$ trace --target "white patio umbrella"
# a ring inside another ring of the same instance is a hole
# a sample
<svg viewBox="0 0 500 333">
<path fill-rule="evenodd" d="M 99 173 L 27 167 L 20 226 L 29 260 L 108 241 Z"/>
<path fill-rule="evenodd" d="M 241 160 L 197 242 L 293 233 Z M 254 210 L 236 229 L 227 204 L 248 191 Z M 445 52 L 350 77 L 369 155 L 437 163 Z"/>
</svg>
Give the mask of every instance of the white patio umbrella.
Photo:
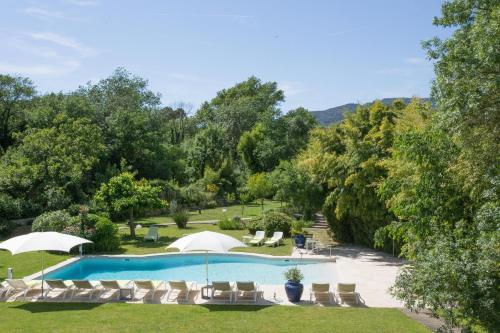
<svg viewBox="0 0 500 333">
<path fill-rule="evenodd" d="M 206 280 L 208 286 L 208 252 L 220 252 L 224 253 L 235 247 L 246 247 L 247 245 L 232 237 L 219 233 L 208 231 L 204 231 L 202 232 L 196 233 L 180 238 L 171 244 L 166 248 L 176 248 L 180 250 L 180 252 L 205 251 L 206 255 L 205 259 L 206 269 Z"/>
<path fill-rule="evenodd" d="M 42 279 L 42 298 L 43 296 L 44 272 L 44 259 L 43 255 L 44 251 L 56 251 L 69 252 L 74 247 L 86 243 L 93 243 L 86 239 L 56 232 L 35 232 L 11 238 L 1 243 L 0 244 L 0 249 L 4 249 L 10 251 L 14 255 L 27 252 L 41 251 Z"/>
</svg>

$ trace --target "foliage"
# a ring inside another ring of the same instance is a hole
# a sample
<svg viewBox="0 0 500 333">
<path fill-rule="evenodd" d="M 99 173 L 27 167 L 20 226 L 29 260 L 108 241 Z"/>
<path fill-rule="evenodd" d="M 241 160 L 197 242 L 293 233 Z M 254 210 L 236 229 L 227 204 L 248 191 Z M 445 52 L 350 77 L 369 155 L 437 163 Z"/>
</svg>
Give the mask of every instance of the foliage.
<svg viewBox="0 0 500 333">
<path fill-rule="evenodd" d="M 292 236 L 302 234 L 304 233 L 304 228 L 308 228 L 312 226 L 313 222 L 312 221 L 300 220 L 294 220 L 296 221 L 292 221 L 291 228 L 291 234 Z"/>
<path fill-rule="evenodd" d="M 272 185 L 268 178 L 268 175 L 264 173 L 259 173 L 252 175 L 248 178 L 247 185 L 248 190 L 252 197 L 256 198 L 261 200 L 262 207 L 263 209 L 263 203 L 265 198 L 271 196 L 272 192 Z"/>
<path fill-rule="evenodd" d="M 96 202 L 104 204 L 109 213 L 115 213 L 119 214 L 128 213 L 130 232 L 131 236 L 135 237 L 134 211 L 143 208 L 150 207 L 152 208 L 165 206 L 165 202 L 158 197 L 162 188 L 151 185 L 147 179 L 136 180 L 134 174 L 126 171 L 110 179 L 108 183 L 103 183 L 95 195 Z"/>
<path fill-rule="evenodd" d="M 26 201 L 34 201 L 41 206 L 43 210 L 53 210 L 67 207 L 73 201 L 77 201 L 86 195 L 83 192 L 88 185 L 87 181 L 92 169 L 96 164 L 103 148 L 98 128 L 90 123 L 88 119 L 73 120 L 67 116 L 61 115 L 53 119 L 54 127 L 27 130 L 23 135 L 19 145 L 9 149 L 0 161 L 0 189 L 14 197 L 20 198 Z"/>
<path fill-rule="evenodd" d="M 16 77 L 0 74 L 0 152 L 14 143 L 14 133 L 22 129 L 26 121 L 26 117 L 25 110 L 31 101 L 35 94 L 35 88 L 30 79 L 21 77 Z"/>
<path fill-rule="evenodd" d="M 304 276 L 301 271 L 296 267 L 292 267 L 294 268 L 289 268 L 284 274 L 285 279 L 290 281 L 299 282 L 303 280 Z"/>
<path fill-rule="evenodd" d="M 254 234 L 258 230 L 264 230 L 267 236 L 272 236 L 274 232 L 280 231 L 283 232 L 284 237 L 289 237 L 291 233 L 292 223 L 293 222 L 292 218 L 285 214 L 280 212 L 274 211 L 268 211 L 261 217 L 253 220 L 247 223 L 247 227 L 250 233 Z"/>
<path fill-rule="evenodd" d="M 71 224 L 73 219 L 67 211 L 63 210 L 59 210 L 57 211 L 53 211 L 44 213 L 39 216 L 33 221 L 32 228 L 33 232 L 47 231 L 51 231 L 62 232 L 65 228 Z"/>
<path fill-rule="evenodd" d="M 218 225 L 221 230 L 244 230 L 245 228 L 244 224 L 242 222 L 240 217 L 239 216 L 235 216 L 231 219 L 224 219 L 220 221 L 219 221 Z"/>
<path fill-rule="evenodd" d="M 172 213 L 171 216 L 178 228 L 184 229 L 187 227 L 187 223 L 189 219 L 189 213 L 187 210 L 183 209 L 178 209 L 178 210 Z"/>
<path fill-rule="evenodd" d="M 216 97 L 209 102 L 205 102 L 198 111 L 195 117 L 199 127 L 206 128 L 216 123 L 222 130 L 224 141 L 224 151 L 226 155 L 233 158 L 237 157 L 236 149 L 241 136 L 245 132 L 251 130 L 257 122 L 271 119 L 279 114 L 277 107 L 278 103 L 284 100 L 283 91 L 278 90 L 276 82 L 271 82 L 263 83 L 255 77 L 251 77 L 247 80 L 237 84 L 233 87 L 219 91 Z"/>
<path fill-rule="evenodd" d="M 387 161 L 388 178 L 380 184 L 379 193 L 398 220 L 380 234 L 403 240 L 402 253 L 413 261 L 400 273 L 392 290 L 393 294 L 404 301 L 409 308 L 429 309 L 446 320 L 448 326 L 461 326 L 472 331 L 497 331 L 500 323 L 500 308 L 498 262 L 500 262 L 500 207 L 498 182 L 500 93 L 498 76 L 499 58 L 498 37 L 500 33 L 500 6 L 498 2 L 485 0 L 471 1 L 454 0 L 445 2 L 442 7 L 442 16 L 434 20 L 436 25 L 455 28 L 453 34 L 444 41 L 436 39 L 424 43 L 430 58 L 435 61 L 436 79 L 433 86 L 433 95 L 439 109 L 427 126 L 406 128 L 396 135 L 392 158 Z"/>
<path fill-rule="evenodd" d="M 322 187 L 312 187 L 319 197 L 322 192 L 324 196 L 323 211 L 337 239 L 373 246 L 375 231 L 391 222 L 393 217 L 377 193 L 376 184 L 387 176 L 387 171 L 383 161 L 390 157 L 394 133 L 394 124 L 404 114 L 413 110 L 427 115 L 429 106 L 414 99 L 408 106 L 398 100 L 390 107 L 377 102 L 367 107 L 360 107 L 342 122 L 329 128 L 314 131 L 307 149 L 299 156 L 297 170 L 285 165 L 277 176 L 277 182 L 283 184 L 281 191 L 289 192 L 292 199 L 301 194 L 294 200 L 308 204 L 307 199 L 312 195 L 307 192 L 307 183 Z M 302 182 L 304 193 L 293 193 L 295 182 Z M 308 176 L 300 176 L 304 169 Z"/>
<path fill-rule="evenodd" d="M 275 193 L 274 198 L 277 200 L 286 201 L 306 218 L 310 219 L 321 206 L 323 197 L 322 193 L 322 189 L 320 185 L 312 181 L 312 178 L 306 170 L 291 162 L 287 161 L 282 161 L 276 169 L 271 173 L 270 177 Z"/>
<path fill-rule="evenodd" d="M 106 217 L 98 217 L 98 218 L 95 224 L 95 233 L 91 239 L 94 243 L 94 250 L 101 252 L 113 252 L 119 249 L 120 245 L 120 239 L 118 230 L 118 226 Z"/>
<path fill-rule="evenodd" d="M 257 123 L 251 130 L 243 133 L 238 144 L 238 151 L 246 167 L 252 172 L 268 172 L 275 168 L 281 160 L 288 160 L 292 158 L 307 145 L 310 130 L 318 125 L 313 117 L 306 109 L 300 108 L 298 109 L 289 111 L 287 114 L 279 118 Z"/>
</svg>

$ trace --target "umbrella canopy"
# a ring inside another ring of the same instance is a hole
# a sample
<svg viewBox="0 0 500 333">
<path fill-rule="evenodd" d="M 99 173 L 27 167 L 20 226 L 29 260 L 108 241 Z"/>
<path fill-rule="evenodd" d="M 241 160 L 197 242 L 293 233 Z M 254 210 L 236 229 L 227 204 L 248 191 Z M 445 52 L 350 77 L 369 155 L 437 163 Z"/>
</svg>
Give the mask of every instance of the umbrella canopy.
<svg viewBox="0 0 500 333">
<path fill-rule="evenodd" d="M 202 231 L 204 232 L 195 233 L 181 238 L 169 245 L 167 248 L 176 248 L 180 250 L 180 252 L 201 251 L 206 251 L 205 264 L 206 282 L 208 287 L 208 252 L 228 252 L 231 248 L 240 247 L 246 247 L 247 245 L 232 237 L 219 233 L 208 231 Z"/>
<path fill-rule="evenodd" d="M 93 243 L 86 239 L 56 232 L 34 232 L 25 235 L 17 236 L 0 243 L 0 249 L 4 249 L 9 251 L 14 255 L 27 252 L 41 251 L 42 281 L 42 299 L 44 296 L 44 266 L 43 251 L 58 251 L 69 252 L 74 247 L 86 243 Z"/>
<path fill-rule="evenodd" d="M 240 247 L 246 247 L 247 245 L 232 237 L 219 233 L 208 231 L 205 231 L 196 233 L 180 238 L 171 244 L 166 248 L 176 248 L 180 250 L 180 252 L 200 251 L 221 252 L 228 252 L 231 248 Z"/>
<path fill-rule="evenodd" d="M 0 243 L 0 249 L 5 249 L 11 252 L 13 255 L 26 252 L 41 251 L 47 250 L 48 251 L 59 251 L 68 252 L 75 246 L 86 243 L 93 243 L 86 239 L 56 232 L 33 232 L 25 235 L 17 236 Z"/>
</svg>

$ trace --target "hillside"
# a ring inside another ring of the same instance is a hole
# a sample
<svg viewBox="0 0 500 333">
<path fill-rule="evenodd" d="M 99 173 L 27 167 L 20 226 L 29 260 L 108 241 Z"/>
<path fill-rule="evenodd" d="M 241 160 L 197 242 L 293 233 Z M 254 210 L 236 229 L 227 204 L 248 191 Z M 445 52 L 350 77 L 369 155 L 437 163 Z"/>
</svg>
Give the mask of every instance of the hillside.
<svg viewBox="0 0 500 333">
<path fill-rule="evenodd" d="M 311 111 L 311 113 L 322 126 L 326 126 L 330 124 L 340 122 L 343 118 L 344 113 L 354 112 L 358 106 L 363 105 L 368 105 L 374 103 L 372 102 L 364 104 L 354 103 L 350 103 L 339 106 L 333 107 L 326 110 L 318 111 Z M 384 104 L 391 104 L 398 99 L 402 99 L 405 103 L 409 103 L 411 100 L 411 98 L 405 97 L 399 98 L 385 98 L 380 101 Z M 427 98 L 423 98 L 423 100 L 430 100 Z"/>
</svg>

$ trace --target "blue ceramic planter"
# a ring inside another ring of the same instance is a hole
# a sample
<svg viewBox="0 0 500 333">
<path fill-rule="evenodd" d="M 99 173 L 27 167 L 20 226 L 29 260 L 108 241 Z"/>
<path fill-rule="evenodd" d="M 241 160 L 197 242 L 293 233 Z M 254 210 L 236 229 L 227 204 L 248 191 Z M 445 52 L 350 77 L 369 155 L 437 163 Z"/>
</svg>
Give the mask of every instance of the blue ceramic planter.
<svg viewBox="0 0 500 333">
<path fill-rule="evenodd" d="M 304 248 L 305 244 L 306 238 L 304 235 L 300 234 L 294 237 L 295 246 L 298 248 Z"/>
<path fill-rule="evenodd" d="M 285 283 L 285 288 L 287 296 L 290 302 L 299 302 L 301 298 L 303 291 L 303 285 L 299 282 L 288 280 L 286 284 Z"/>
</svg>

